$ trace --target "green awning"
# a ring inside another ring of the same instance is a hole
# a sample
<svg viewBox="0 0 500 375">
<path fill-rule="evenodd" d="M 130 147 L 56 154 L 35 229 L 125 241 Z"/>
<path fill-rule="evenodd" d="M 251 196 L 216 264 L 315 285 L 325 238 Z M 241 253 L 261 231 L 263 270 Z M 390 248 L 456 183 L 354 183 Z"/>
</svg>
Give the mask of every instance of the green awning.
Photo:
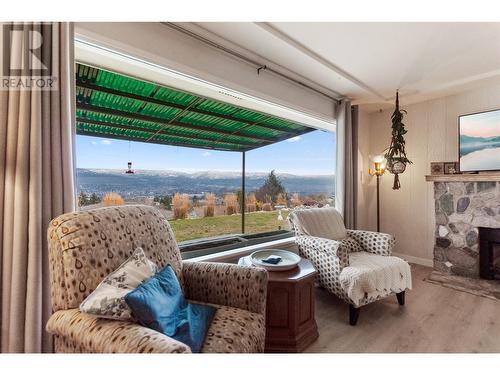
<svg viewBox="0 0 500 375">
<path fill-rule="evenodd" d="M 76 126 L 77 134 L 178 146 L 229 151 L 247 151 L 313 131 L 314 129 L 291 121 L 189 93 L 164 86 L 81 64 L 76 65 Z"/>
</svg>

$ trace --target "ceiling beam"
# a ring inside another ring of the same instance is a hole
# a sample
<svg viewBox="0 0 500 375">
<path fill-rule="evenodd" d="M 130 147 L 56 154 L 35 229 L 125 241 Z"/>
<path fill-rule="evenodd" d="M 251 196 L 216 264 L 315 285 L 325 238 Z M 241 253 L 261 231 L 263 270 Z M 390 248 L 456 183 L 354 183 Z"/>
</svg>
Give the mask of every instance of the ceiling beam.
<svg viewBox="0 0 500 375">
<path fill-rule="evenodd" d="M 287 44 L 298 50 L 316 61 L 322 65 L 340 75 L 346 79 L 381 99 L 385 101 L 388 100 L 383 95 L 373 88 L 336 65 L 288 35 L 275 27 L 271 23 L 265 22 L 255 22 L 255 24 L 264 30 L 278 38 Z"/>
</svg>

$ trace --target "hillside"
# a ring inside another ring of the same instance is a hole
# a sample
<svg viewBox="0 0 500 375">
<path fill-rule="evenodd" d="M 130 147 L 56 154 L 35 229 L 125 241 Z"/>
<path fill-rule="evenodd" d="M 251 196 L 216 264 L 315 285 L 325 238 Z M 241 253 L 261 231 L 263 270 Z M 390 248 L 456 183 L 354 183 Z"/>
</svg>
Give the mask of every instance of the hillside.
<svg viewBox="0 0 500 375">
<path fill-rule="evenodd" d="M 241 176 L 240 172 L 208 171 L 189 173 L 174 171 L 162 171 L 138 170 L 134 175 L 127 175 L 121 170 L 99 169 L 85 169 L 77 168 L 77 187 L 79 192 L 94 193 L 101 195 L 106 192 L 113 191 L 125 196 L 147 196 L 172 194 L 178 192 L 193 194 L 201 194 L 207 192 L 212 192 L 218 195 L 230 191 L 235 191 L 241 188 Z M 311 175 L 307 176 L 277 173 L 288 193 L 311 194 L 321 194 L 334 195 L 334 175 Z M 254 191 L 263 185 L 268 173 L 247 173 L 246 180 L 246 192 Z"/>
</svg>

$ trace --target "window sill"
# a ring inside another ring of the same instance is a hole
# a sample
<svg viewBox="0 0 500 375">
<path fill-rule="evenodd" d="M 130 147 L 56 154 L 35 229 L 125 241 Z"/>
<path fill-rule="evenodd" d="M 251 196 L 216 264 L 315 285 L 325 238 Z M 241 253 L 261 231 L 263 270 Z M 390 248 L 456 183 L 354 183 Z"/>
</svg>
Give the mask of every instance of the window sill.
<svg viewBox="0 0 500 375">
<path fill-rule="evenodd" d="M 281 246 L 285 246 L 287 247 L 295 243 L 295 236 L 287 238 L 271 241 L 248 246 L 243 246 L 239 248 L 229 250 L 216 253 L 193 258 L 187 259 L 184 261 L 195 262 L 225 262 L 236 259 L 240 257 L 246 256 L 252 253 L 252 252 L 266 248 L 278 248 Z"/>
</svg>

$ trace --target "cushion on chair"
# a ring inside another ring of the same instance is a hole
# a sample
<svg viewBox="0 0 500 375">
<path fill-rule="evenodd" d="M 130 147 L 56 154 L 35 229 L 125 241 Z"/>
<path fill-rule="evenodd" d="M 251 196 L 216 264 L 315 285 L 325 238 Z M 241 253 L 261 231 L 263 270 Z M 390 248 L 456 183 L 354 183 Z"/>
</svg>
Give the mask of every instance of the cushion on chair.
<svg viewBox="0 0 500 375">
<path fill-rule="evenodd" d="M 217 308 L 214 318 L 206 336 L 201 352 L 206 353 L 260 353 L 264 351 L 265 333 L 265 328 L 264 315 L 237 308 L 226 306 L 215 305 Z"/>
<path fill-rule="evenodd" d="M 300 209 L 293 211 L 290 215 L 294 225 L 298 231 L 305 235 L 324 238 L 334 240 L 341 240 L 347 237 L 347 232 L 341 214 L 334 208 L 327 207 L 323 208 Z"/>
<path fill-rule="evenodd" d="M 390 256 L 383 256 L 365 252 L 354 252 L 349 255 L 349 266 L 342 269 L 339 277 L 339 281 L 342 288 L 357 307 L 364 298 L 373 299 L 379 296 L 385 295 L 390 292 L 398 293 L 412 288 L 411 271 L 409 264 L 401 258 Z"/>
<path fill-rule="evenodd" d="M 125 301 L 125 296 L 140 285 L 144 281 L 148 279 L 156 273 L 158 267 L 153 263 L 147 259 L 142 248 L 137 248 L 129 259 L 128 259 L 114 271 L 105 277 L 104 279 L 90 295 L 80 304 L 80 311 L 101 317 L 118 320 L 132 320 L 131 312 Z"/>
<path fill-rule="evenodd" d="M 192 352 L 199 352 L 203 344 L 205 336 L 213 318 L 216 308 L 212 306 L 186 302 L 180 285 L 175 274 L 170 265 L 167 266 L 137 288 L 126 295 L 125 300 L 132 311 L 135 319 L 141 324 L 164 334 L 189 346 Z"/>
<path fill-rule="evenodd" d="M 184 344 L 158 332 L 130 321 L 122 321 L 105 319 L 83 313 L 76 309 L 60 310 L 52 315 L 47 323 L 47 331 L 55 336 L 55 348 L 57 353 L 63 352 L 104 353 L 191 353 L 190 348 Z"/>
</svg>

